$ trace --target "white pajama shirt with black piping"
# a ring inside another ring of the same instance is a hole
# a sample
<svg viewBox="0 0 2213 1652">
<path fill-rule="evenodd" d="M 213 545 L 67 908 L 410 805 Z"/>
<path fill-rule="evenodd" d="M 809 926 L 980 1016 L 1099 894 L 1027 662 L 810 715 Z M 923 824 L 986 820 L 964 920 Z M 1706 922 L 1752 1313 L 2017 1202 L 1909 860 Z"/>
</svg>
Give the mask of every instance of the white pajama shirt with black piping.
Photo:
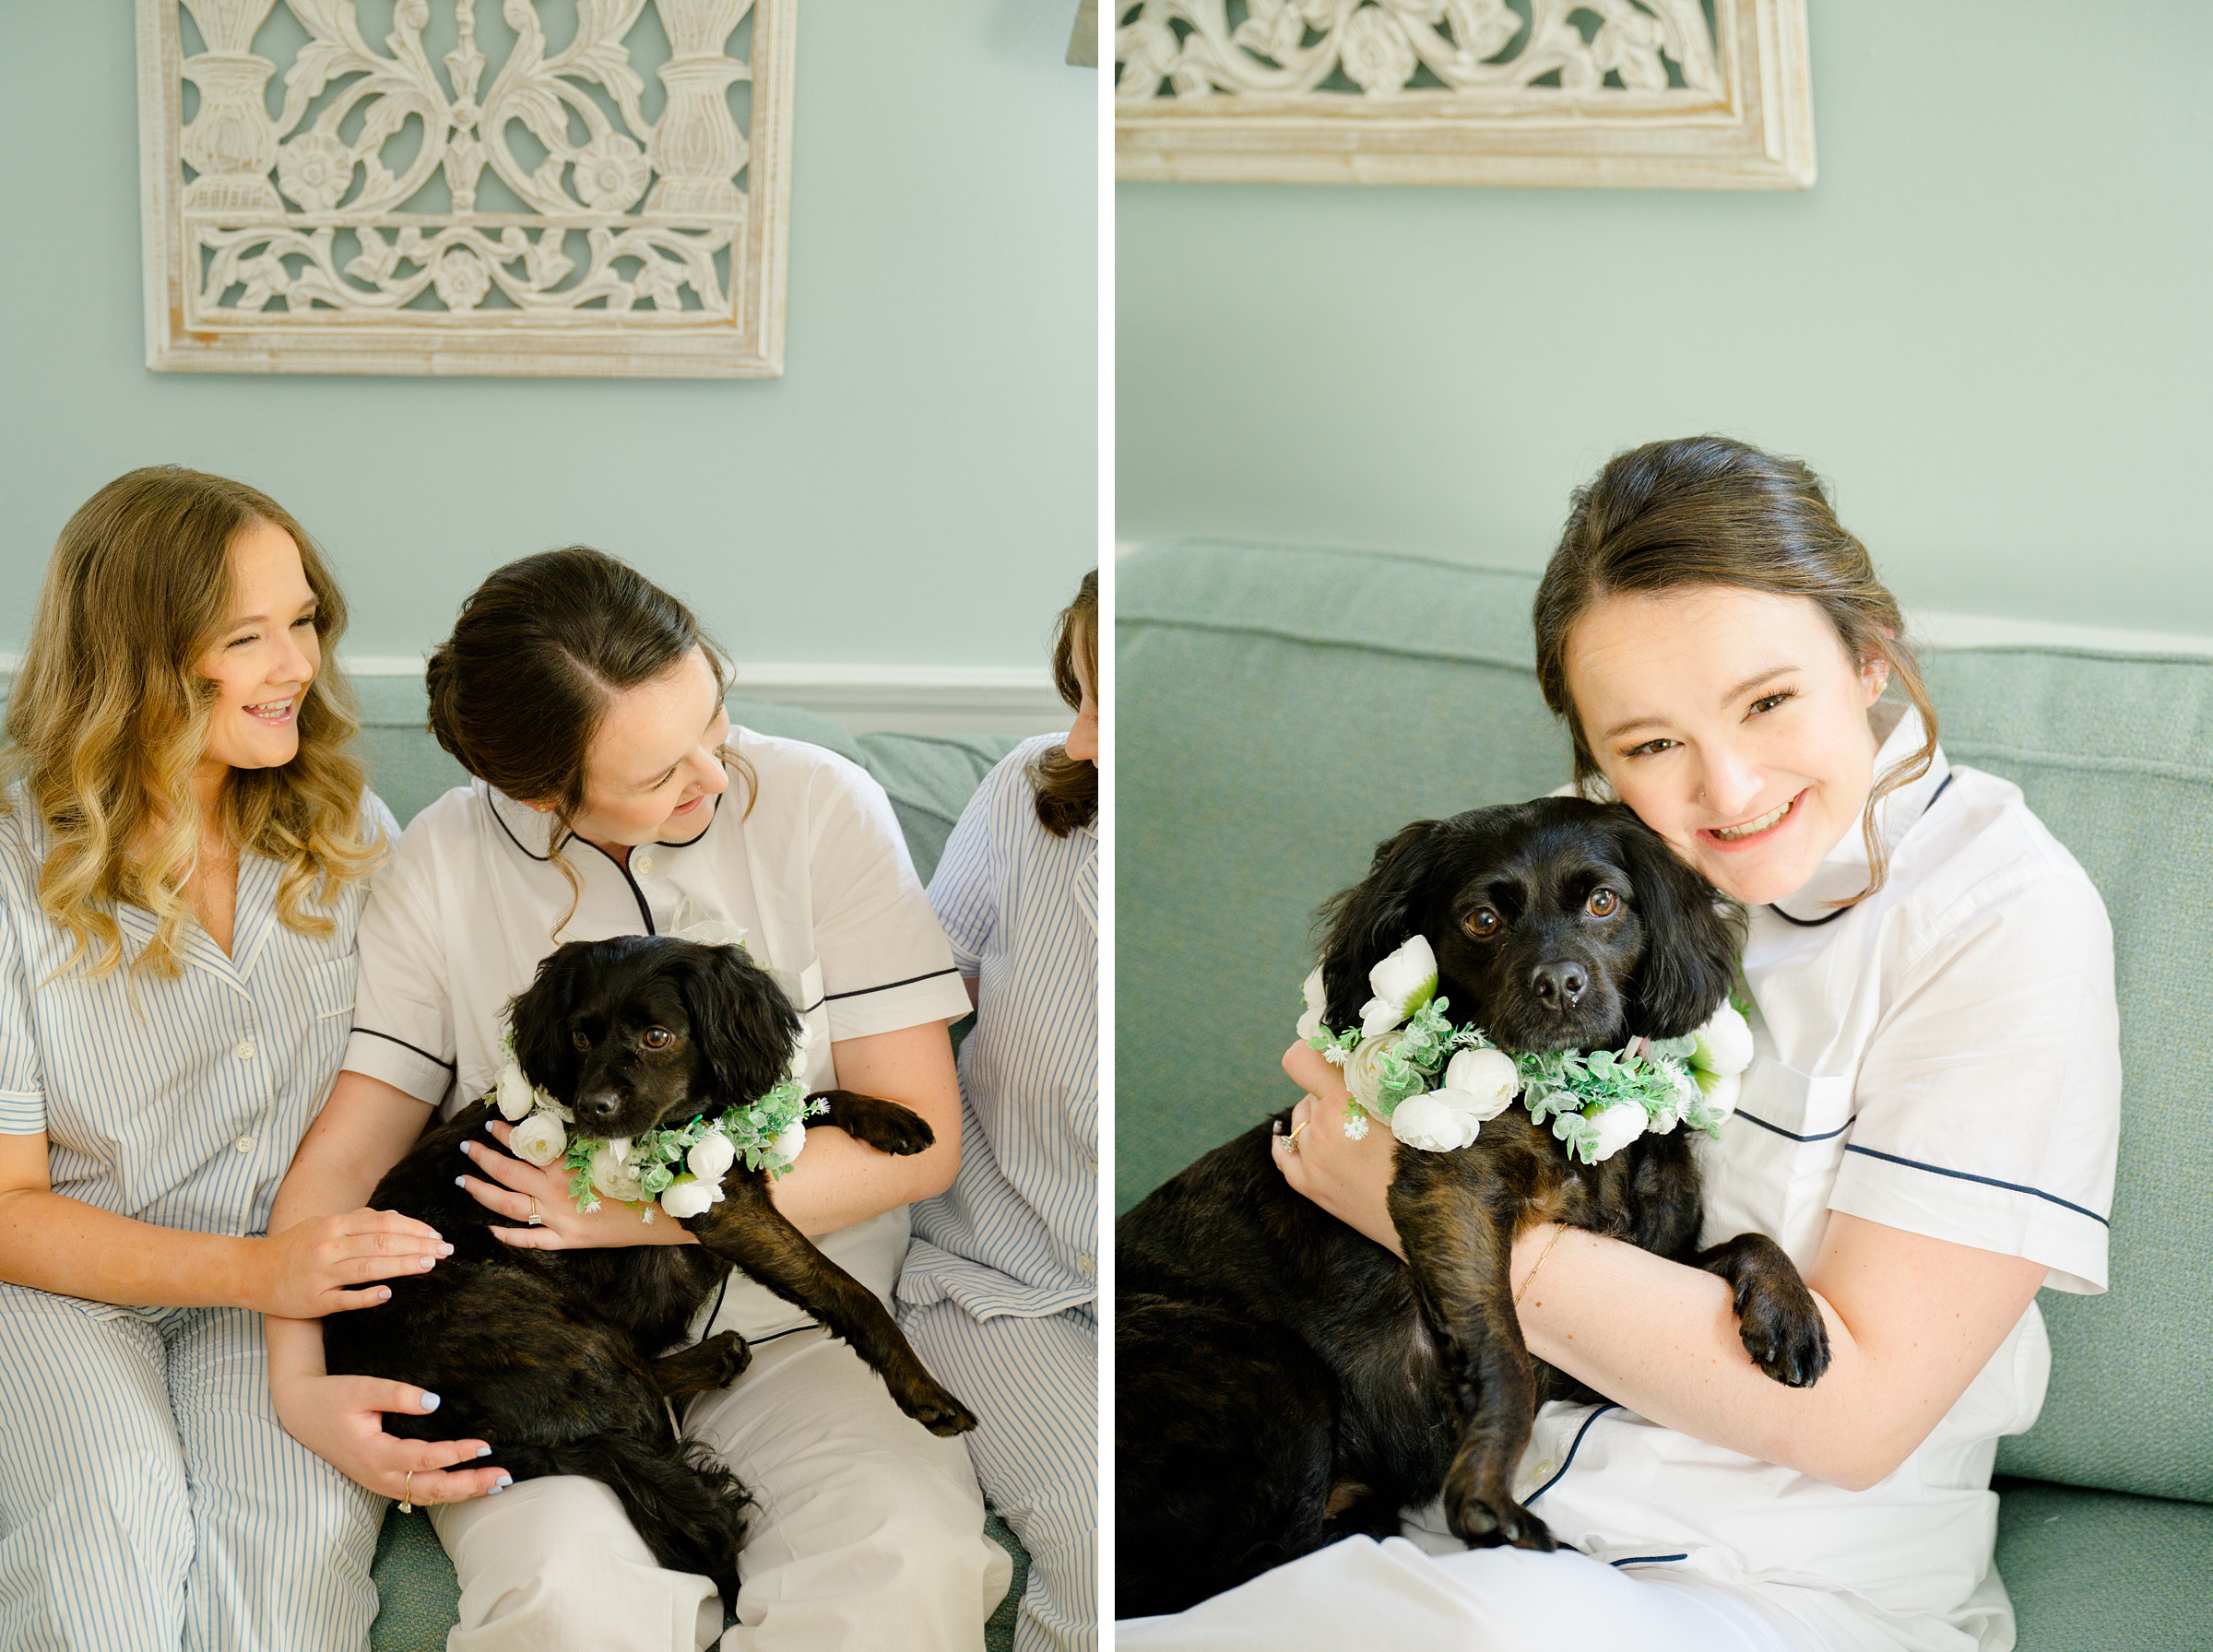
<svg viewBox="0 0 2213 1652">
<path fill-rule="evenodd" d="M 734 925 L 813 1027 L 809 1087 L 832 1088 L 834 1043 L 959 1018 L 969 1004 L 882 790 L 858 767 L 817 747 L 735 729 L 731 741 L 758 781 L 735 771 L 706 830 L 691 842 L 633 847 L 625 865 L 579 839 L 561 850 L 580 888 L 550 858 L 552 819 L 478 783 L 436 800 L 409 826 L 361 921 L 361 996 L 344 1065 L 453 1113 L 489 1092 L 503 1061 L 506 1005 L 561 943 L 674 931 L 705 920 Z M 972 1644 L 1008 1581 L 1006 1555 L 981 1535 L 981 1501 L 960 1441 L 937 1439 L 903 1415 L 853 1352 L 759 1284 L 737 1276 L 694 1331 L 734 1328 L 757 1346 L 755 1363 L 734 1387 L 692 1402 L 686 1433 L 709 1439 L 760 1497 L 729 1646 Z M 721 1607 L 706 1580 L 655 1567 L 603 1488 L 564 1478 L 524 1482 L 503 1495 L 433 1511 L 462 1578 L 462 1620 L 450 1652 L 590 1646 L 692 1650 L 721 1629 Z M 909 1240 L 908 1214 L 901 1207 L 816 1240 L 824 1253 L 888 1303 Z M 747 1434 L 770 1410 L 779 1418 L 770 1440 Z M 783 1460 L 805 1483 L 784 1484 Z"/>
<path fill-rule="evenodd" d="M 285 1433 L 270 1398 L 261 1316 L 247 1309 L 121 1306 L 0 1283 L 0 1646 L 11 1652 L 136 1648 L 365 1648 L 378 1600 L 368 1574 L 385 1504 Z M 159 1228 L 240 1236 L 261 1234 L 296 1146 L 327 1095 L 347 1043 L 355 992 L 355 930 L 366 887 L 357 881 L 308 906 L 333 925 L 319 938 L 286 927 L 276 913 L 280 864 L 249 853 L 241 857 L 230 952 L 195 923 L 185 926 L 177 976 L 65 971 L 73 941 L 40 907 L 37 880 L 50 846 L 42 826 L 21 806 L 0 819 L 0 1134 L 45 1135 L 52 1191 Z M 137 955 L 156 930 L 151 913 L 124 905 L 114 912 L 128 956 Z M 370 829 L 392 839 L 398 826 L 373 794 L 362 804 Z"/>
<path fill-rule="evenodd" d="M 1830 1211 L 2044 1265 L 2046 1289 L 2093 1294 L 2105 1290 L 2121 1081 L 2111 928 L 2096 888 L 2006 780 L 1947 762 L 1940 751 L 1929 772 L 1878 805 L 1877 827 L 1891 854 L 1881 891 L 1840 910 L 1828 904 L 1866 889 L 1869 864 L 1856 822 L 1797 892 L 1753 914 L 1744 961 L 1756 1051 L 1734 1118 L 1701 1150 L 1707 1245 L 1749 1230 L 1775 1236 L 1803 1270 L 1814 1263 Z M 1695 1642 L 1712 1648 L 1785 1644 L 1871 1652 L 1999 1652 L 2014 1644 L 2014 1616 L 1993 1564 L 1997 1500 L 1988 1488 L 1998 1437 L 2028 1430 L 2043 1402 L 2051 1351 L 2033 1303 L 1963 1395 L 1898 1470 L 1856 1493 L 1657 1425 L 1618 1406 L 1544 1408 L 1515 1490 L 1579 1555 L 1494 1559 L 1509 1552 L 1460 1550 L 1434 1509 L 1409 1522 L 1405 1540 L 1342 1542 L 1175 1618 L 1146 1620 L 1132 1647 L 1320 1645 L 1333 1614 L 1353 1612 L 1374 1643 L 1479 1651 L 1562 1625 L 1580 1647 L 1577 1591 L 1600 1561 L 1621 1575 L 1668 1583 L 1663 1617 L 1693 1595 L 1742 1620 L 1742 1629 L 1699 1628 Z M 1909 708 L 1888 728 L 1875 761 L 1877 774 L 1920 749 L 1924 728 Z M 1641 1609 L 1627 1595 L 1615 1622 L 1634 1631 Z M 1552 1592 L 1520 1590 L 1516 1578 L 1549 1576 Z M 1506 1597 L 1531 1603 L 1520 1615 L 1496 1616 Z"/>
</svg>

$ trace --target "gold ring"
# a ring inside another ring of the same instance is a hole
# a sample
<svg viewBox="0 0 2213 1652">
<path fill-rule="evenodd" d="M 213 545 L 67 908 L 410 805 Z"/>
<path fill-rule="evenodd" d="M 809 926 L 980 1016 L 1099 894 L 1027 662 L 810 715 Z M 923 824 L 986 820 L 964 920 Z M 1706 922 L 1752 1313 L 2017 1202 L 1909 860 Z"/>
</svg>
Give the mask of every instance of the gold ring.
<svg viewBox="0 0 2213 1652">
<path fill-rule="evenodd" d="M 527 1225 L 539 1226 L 543 1224 L 543 1215 L 539 1209 L 538 1202 L 535 1196 L 530 1196 L 531 1211 L 527 1220 Z"/>
<path fill-rule="evenodd" d="M 414 1512 L 411 1497 L 411 1481 L 414 1470 L 408 1470 L 403 1481 L 403 1496 L 399 1505 L 399 1512 L 404 1515 Z"/>
</svg>

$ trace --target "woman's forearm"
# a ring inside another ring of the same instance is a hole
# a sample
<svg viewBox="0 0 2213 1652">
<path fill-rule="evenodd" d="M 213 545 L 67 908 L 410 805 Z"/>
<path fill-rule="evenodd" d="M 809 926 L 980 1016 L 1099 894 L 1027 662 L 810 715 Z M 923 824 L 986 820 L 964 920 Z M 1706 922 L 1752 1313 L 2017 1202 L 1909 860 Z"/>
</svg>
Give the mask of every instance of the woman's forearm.
<svg viewBox="0 0 2213 1652">
<path fill-rule="evenodd" d="M 1730 1287 L 1722 1279 L 1581 1230 L 1529 1229 L 1516 1243 L 1511 1268 L 1530 1351 L 1656 1423 L 1849 1489 L 1862 1489 L 1885 1478 L 1914 1450 L 1991 1358 L 2029 1306 L 2045 1270 L 2028 1259 L 1972 1249 L 1836 1214 L 1807 1280 L 1829 1335 L 1831 1364 L 1813 1386 L 1792 1389 L 1762 1374 L 1743 1348 Z"/>
<path fill-rule="evenodd" d="M 834 1065 L 842 1088 L 903 1103 L 930 1125 L 935 1140 L 924 1152 L 902 1156 L 884 1153 L 832 1127 L 810 1129 L 801 1160 L 773 1186 L 773 1198 L 780 1212 L 809 1235 L 832 1232 L 917 1199 L 932 1197 L 950 1187 L 959 1165 L 961 1113 L 958 1081 L 943 1023 L 929 1023 L 887 1033 L 841 1041 L 833 1045 Z"/>
<path fill-rule="evenodd" d="M 1830 1339 L 1831 1366 L 1812 1388 L 1792 1389 L 1764 1375 L 1743 1347 L 1727 1280 L 1579 1229 L 1557 1230 L 1548 1224 L 1527 1231 L 1516 1244 L 1512 1269 L 1523 1334 L 1531 1352 L 1640 1415 L 1687 1434 L 1839 1484 L 1871 1483 L 1863 1446 L 1872 1420 L 1866 1363 L 1840 1317 L 1817 1296 Z"/>
<path fill-rule="evenodd" d="M 0 1280 L 55 1293 L 123 1305 L 159 1307 L 231 1306 L 259 1308 L 258 1251 L 266 1240 L 172 1229 L 131 1219 L 50 1190 L 18 1186 L 0 1193 Z"/>
</svg>

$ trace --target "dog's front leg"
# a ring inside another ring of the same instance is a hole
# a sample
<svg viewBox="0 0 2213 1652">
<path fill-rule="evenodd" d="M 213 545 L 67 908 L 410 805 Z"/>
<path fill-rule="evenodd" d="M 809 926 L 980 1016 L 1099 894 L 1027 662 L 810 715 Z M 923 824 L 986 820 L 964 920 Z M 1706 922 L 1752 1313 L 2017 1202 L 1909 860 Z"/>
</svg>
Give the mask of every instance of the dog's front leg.
<svg viewBox="0 0 2213 1652">
<path fill-rule="evenodd" d="M 725 1197 L 705 1214 L 682 1221 L 708 1250 L 802 1309 L 851 1345 L 882 1377 L 900 1408 L 937 1435 L 955 1435 L 976 1427 L 975 1416 L 929 1375 L 882 1304 L 870 1292 L 828 1258 L 774 1207 L 765 1176 L 733 1179 Z"/>
<path fill-rule="evenodd" d="M 1556 1547 L 1544 1521 L 1513 1500 L 1512 1479 L 1530 1437 L 1534 1408 L 1534 1377 L 1512 1300 L 1509 1268 L 1513 1200 L 1495 1175 L 1471 1161 L 1401 1151 L 1401 1171 L 1390 1188 L 1389 1202 L 1424 1308 L 1439 1342 L 1462 1412 L 1462 1432 L 1444 1483 L 1444 1508 L 1452 1532 L 1473 1548 L 1504 1543 L 1542 1552 Z"/>
</svg>

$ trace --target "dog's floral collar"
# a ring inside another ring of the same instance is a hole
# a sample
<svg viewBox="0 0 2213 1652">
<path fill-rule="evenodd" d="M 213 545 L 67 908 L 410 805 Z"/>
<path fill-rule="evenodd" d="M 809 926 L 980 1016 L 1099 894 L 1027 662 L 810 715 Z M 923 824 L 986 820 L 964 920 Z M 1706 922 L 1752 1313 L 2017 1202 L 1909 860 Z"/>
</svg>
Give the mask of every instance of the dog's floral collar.
<svg viewBox="0 0 2213 1652">
<path fill-rule="evenodd" d="M 1373 1117 L 1387 1121 L 1399 1141 L 1423 1150 L 1450 1151 L 1473 1143 L 1482 1125 L 1500 1114 L 1517 1099 L 1586 1165 L 1602 1162 L 1647 1131 L 1664 1133 L 1682 1124 L 1715 1137 L 1734 1111 L 1753 1044 L 1741 1009 L 1727 1001 L 1695 1032 L 1670 1040 L 1634 1039 L 1620 1050 L 1516 1054 L 1501 1050 L 1476 1026 L 1454 1026 L 1446 1017 L 1450 1000 L 1437 997 L 1438 968 L 1430 944 L 1418 934 L 1373 967 L 1360 1027 L 1334 1032 L 1324 1025 L 1325 994 L 1320 967 L 1305 983 L 1306 1011 L 1298 1022 L 1298 1035 L 1343 1070 L 1353 1097 L 1343 1126 L 1349 1138 L 1363 1139 Z"/>
<path fill-rule="evenodd" d="M 571 1172 L 571 1194 L 580 1212 L 597 1212 L 602 1197 L 645 1205 L 644 1221 L 653 1221 L 656 1207 L 677 1220 L 702 1214 L 725 1197 L 723 1178 L 741 1157 L 747 1168 L 781 1176 L 803 1151 L 807 1116 L 827 1111 L 827 1102 L 809 1102 L 802 1076 L 809 1040 L 804 1029 L 787 1077 L 751 1103 L 728 1107 L 713 1118 L 703 1112 L 682 1126 L 658 1128 L 630 1138 L 603 1139 L 570 1133 L 574 1112 L 525 1077 L 508 1042 L 508 1057 L 491 1098 L 514 1127 L 507 1143 L 509 1152 L 542 1168 L 562 1161 Z"/>
</svg>

